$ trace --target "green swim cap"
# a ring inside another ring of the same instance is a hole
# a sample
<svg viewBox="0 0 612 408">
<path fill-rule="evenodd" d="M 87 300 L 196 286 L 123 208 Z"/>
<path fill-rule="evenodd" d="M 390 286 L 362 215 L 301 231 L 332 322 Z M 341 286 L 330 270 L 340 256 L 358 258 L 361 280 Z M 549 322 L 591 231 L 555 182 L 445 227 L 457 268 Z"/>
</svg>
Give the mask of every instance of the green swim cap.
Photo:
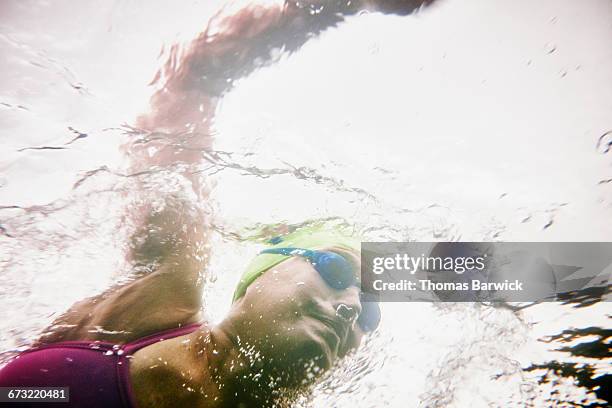
<svg viewBox="0 0 612 408">
<path fill-rule="evenodd" d="M 332 230 L 328 229 L 324 230 L 320 227 L 302 227 L 291 233 L 281 236 L 276 237 L 268 241 L 270 248 L 293 247 L 315 250 L 333 246 L 352 251 L 360 251 L 361 243 L 359 239 L 344 234 L 337 230 Z M 260 254 L 253 259 L 244 272 L 235 290 L 232 302 L 234 302 L 244 295 L 249 285 L 253 283 L 256 279 L 266 271 L 290 257 L 289 256 L 274 254 Z"/>
</svg>

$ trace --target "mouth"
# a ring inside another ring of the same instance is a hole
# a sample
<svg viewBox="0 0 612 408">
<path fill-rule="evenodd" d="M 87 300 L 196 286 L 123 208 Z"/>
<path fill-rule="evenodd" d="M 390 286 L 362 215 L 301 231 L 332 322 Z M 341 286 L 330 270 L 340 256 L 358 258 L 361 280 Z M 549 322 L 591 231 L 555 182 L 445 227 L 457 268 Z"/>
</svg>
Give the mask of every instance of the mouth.
<svg viewBox="0 0 612 408">
<path fill-rule="evenodd" d="M 330 355 L 334 360 L 341 352 L 341 348 L 346 337 L 346 330 L 343 330 L 342 325 L 332 319 L 322 315 L 316 315 L 312 317 L 324 326 L 324 330 L 319 333 L 321 337 L 329 348 Z"/>
</svg>

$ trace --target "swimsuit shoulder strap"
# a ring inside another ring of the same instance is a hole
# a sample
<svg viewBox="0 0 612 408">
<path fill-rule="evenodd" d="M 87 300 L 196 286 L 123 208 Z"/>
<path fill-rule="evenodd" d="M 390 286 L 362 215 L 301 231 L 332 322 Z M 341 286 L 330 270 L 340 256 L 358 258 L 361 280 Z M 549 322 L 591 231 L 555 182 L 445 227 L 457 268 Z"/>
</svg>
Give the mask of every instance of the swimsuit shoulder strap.
<svg viewBox="0 0 612 408">
<path fill-rule="evenodd" d="M 202 323 L 196 323 L 177 328 L 170 329 L 155 333 L 141 338 L 126 344 L 123 348 L 124 354 L 130 355 L 142 348 L 154 343 L 192 333 L 202 326 Z"/>
</svg>

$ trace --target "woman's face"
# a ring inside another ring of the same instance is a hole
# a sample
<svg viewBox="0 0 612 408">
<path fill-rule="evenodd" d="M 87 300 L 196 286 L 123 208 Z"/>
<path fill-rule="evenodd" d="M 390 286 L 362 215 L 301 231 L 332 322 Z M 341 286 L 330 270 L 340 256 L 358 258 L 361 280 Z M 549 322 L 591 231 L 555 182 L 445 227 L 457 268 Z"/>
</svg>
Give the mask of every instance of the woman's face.
<svg viewBox="0 0 612 408">
<path fill-rule="evenodd" d="M 247 289 L 246 294 L 233 305 L 227 321 L 239 338 L 240 347 L 259 358 L 261 365 L 287 385 L 292 385 L 306 382 L 323 369 L 329 368 L 338 357 L 342 357 L 359 345 L 363 333 L 355 321 L 361 310 L 359 290 L 356 286 L 340 290 L 330 287 L 308 261 L 300 257 L 291 257 L 262 274 Z M 337 248 L 326 248 L 346 258 L 355 268 L 355 275 L 359 272 L 360 260 L 357 254 Z"/>
</svg>

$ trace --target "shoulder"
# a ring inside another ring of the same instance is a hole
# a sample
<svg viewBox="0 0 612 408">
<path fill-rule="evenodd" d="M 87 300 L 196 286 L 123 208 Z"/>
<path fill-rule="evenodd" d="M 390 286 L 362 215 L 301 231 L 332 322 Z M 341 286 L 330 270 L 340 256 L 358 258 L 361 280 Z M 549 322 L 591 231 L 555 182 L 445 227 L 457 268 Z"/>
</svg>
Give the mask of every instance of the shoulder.
<svg viewBox="0 0 612 408">
<path fill-rule="evenodd" d="M 206 395 L 204 387 L 207 381 L 203 378 L 205 370 L 202 366 L 205 360 L 202 355 L 199 359 L 191 343 L 194 337 L 193 333 L 150 344 L 135 352 L 130 360 L 130 376 L 134 397 L 138 402 L 139 406 L 154 406 L 158 407 L 173 406 L 200 406 Z"/>
</svg>

